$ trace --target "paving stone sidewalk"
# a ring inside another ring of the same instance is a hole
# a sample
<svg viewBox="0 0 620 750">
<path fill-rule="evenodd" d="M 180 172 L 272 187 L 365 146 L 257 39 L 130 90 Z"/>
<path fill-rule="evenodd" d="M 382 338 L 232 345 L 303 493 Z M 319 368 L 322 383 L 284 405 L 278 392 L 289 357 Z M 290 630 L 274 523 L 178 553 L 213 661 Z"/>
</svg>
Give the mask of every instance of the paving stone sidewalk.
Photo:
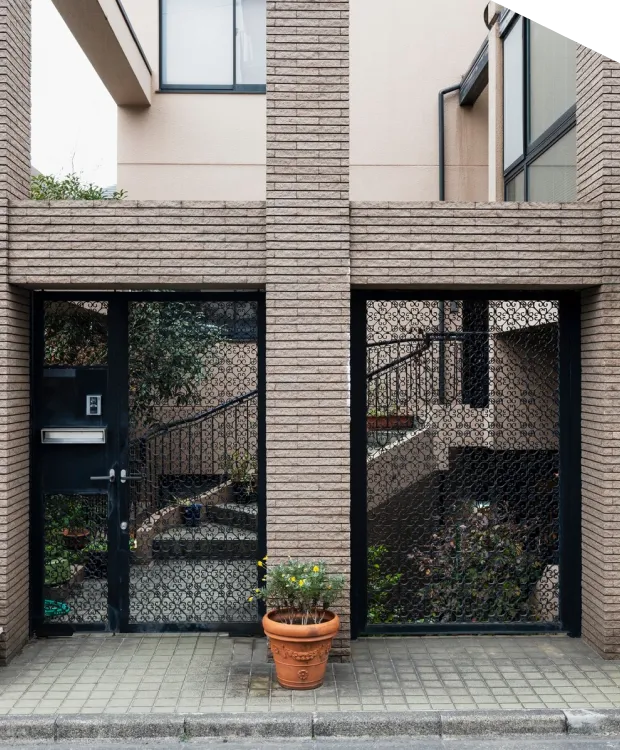
<svg viewBox="0 0 620 750">
<path fill-rule="evenodd" d="M 316 691 L 291 692 L 278 687 L 272 665 L 267 662 L 266 640 L 207 635 L 112 635 L 86 634 L 65 638 L 34 640 L 7 668 L 0 668 L 0 715 L 57 714 L 106 714 L 287 712 L 464 710 L 487 709 L 595 709 L 620 707 L 620 662 L 604 661 L 582 641 L 562 636 L 515 636 L 376 638 L 355 641 L 351 664 L 329 664 L 325 685 Z"/>
</svg>

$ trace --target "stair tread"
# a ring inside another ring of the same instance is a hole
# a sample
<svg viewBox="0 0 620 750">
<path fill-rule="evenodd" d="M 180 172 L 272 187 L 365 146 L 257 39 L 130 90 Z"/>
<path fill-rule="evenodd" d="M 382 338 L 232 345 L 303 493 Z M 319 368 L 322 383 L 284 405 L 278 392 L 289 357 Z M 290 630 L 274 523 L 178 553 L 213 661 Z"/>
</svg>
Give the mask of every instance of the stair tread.
<svg viewBox="0 0 620 750">
<path fill-rule="evenodd" d="M 206 507 L 210 510 L 226 510 L 244 514 L 250 516 L 258 516 L 258 503 L 248 503 L 246 504 L 234 502 L 225 502 L 227 503 L 213 504 L 208 504 Z"/>
<path fill-rule="evenodd" d="M 212 522 L 203 522 L 198 526 L 193 527 L 187 526 L 178 526 L 172 527 L 154 537 L 154 541 L 166 542 L 190 542 L 194 543 L 198 541 L 253 541 L 257 539 L 257 534 L 255 530 L 249 530 L 232 526 L 227 524 Z"/>
</svg>

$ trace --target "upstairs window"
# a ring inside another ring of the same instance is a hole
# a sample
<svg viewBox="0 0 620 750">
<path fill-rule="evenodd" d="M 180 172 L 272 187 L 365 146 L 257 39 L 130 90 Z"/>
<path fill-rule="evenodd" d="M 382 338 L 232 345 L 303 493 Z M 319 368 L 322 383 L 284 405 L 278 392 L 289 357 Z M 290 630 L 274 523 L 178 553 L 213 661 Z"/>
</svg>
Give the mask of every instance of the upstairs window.
<svg viewBox="0 0 620 750">
<path fill-rule="evenodd" d="M 161 16 L 160 20 L 161 46 L 160 72 L 162 90 L 264 92 L 266 80 L 266 0 L 160 0 Z"/>
<path fill-rule="evenodd" d="M 571 202 L 576 200 L 576 43 L 525 18 L 517 17 L 504 36 L 504 156 L 505 200 L 514 201 Z"/>
</svg>

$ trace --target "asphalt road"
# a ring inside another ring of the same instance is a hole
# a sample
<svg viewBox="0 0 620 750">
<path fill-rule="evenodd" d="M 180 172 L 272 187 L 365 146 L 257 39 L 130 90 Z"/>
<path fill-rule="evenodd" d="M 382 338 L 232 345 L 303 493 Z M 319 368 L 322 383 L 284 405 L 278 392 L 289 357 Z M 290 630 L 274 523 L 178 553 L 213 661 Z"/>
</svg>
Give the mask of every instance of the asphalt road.
<svg viewBox="0 0 620 750">
<path fill-rule="evenodd" d="M 530 738 L 481 740 L 409 740 L 401 738 L 379 740 L 343 739 L 306 740 L 284 739 L 279 741 L 243 740 L 192 740 L 188 741 L 174 740 L 155 740 L 139 742 L 93 741 L 78 740 L 70 742 L 23 744 L 8 744 L 0 743 L 0 750 L 4 747 L 10 747 L 21 750 L 101 750 L 367 750 L 620 750 L 620 738 L 572 739 L 567 738 L 547 739 Z"/>
</svg>

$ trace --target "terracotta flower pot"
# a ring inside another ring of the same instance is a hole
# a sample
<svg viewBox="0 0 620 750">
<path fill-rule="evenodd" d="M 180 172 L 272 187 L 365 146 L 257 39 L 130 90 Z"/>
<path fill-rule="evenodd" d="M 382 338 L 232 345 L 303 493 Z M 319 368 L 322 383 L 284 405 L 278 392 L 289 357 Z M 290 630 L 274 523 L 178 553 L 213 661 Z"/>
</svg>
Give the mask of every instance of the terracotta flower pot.
<svg viewBox="0 0 620 750">
<path fill-rule="evenodd" d="M 384 430 L 397 430 L 412 429 L 415 425 L 415 416 L 404 414 L 401 415 L 367 416 L 367 430 L 371 431 Z"/>
<path fill-rule="evenodd" d="M 66 548 L 73 550 L 82 550 L 87 545 L 90 535 L 90 530 L 86 529 L 65 529 L 62 531 Z"/>
<path fill-rule="evenodd" d="M 339 629 L 339 618 L 334 612 L 326 612 L 326 620 L 318 624 L 299 625 L 283 622 L 276 611 L 270 611 L 263 618 L 263 628 L 269 639 L 269 644 L 275 662 L 277 679 L 281 686 L 290 689 L 305 690 L 314 689 L 322 685 L 332 641 Z"/>
</svg>

